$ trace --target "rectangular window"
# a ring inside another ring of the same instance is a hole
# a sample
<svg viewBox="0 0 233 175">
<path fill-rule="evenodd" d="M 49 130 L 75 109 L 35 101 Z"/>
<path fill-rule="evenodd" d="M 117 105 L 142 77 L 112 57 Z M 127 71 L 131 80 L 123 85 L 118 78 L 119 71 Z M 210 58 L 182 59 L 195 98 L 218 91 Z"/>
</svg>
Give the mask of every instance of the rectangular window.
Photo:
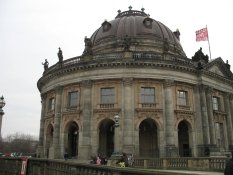
<svg viewBox="0 0 233 175">
<path fill-rule="evenodd" d="M 73 91 L 75 92 L 69 92 L 68 95 L 68 107 L 77 107 L 78 103 L 79 95 L 78 91 Z"/>
<path fill-rule="evenodd" d="M 141 90 L 141 103 L 155 103 L 155 88 L 151 87 L 142 87 Z"/>
<path fill-rule="evenodd" d="M 115 93 L 114 88 L 101 88 L 101 104 L 111 104 L 115 103 Z"/>
<path fill-rule="evenodd" d="M 50 98 L 49 101 L 48 109 L 50 110 L 54 110 L 55 106 L 55 99 L 54 98 Z"/>
<path fill-rule="evenodd" d="M 219 111 L 220 109 L 220 101 L 219 97 L 214 97 L 212 98 L 213 104 L 213 110 L 215 110 Z"/>
<path fill-rule="evenodd" d="M 188 104 L 188 99 L 187 92 L 185 91 L 178 91 L 178 105 L 187 106 Z"/>
</svg>

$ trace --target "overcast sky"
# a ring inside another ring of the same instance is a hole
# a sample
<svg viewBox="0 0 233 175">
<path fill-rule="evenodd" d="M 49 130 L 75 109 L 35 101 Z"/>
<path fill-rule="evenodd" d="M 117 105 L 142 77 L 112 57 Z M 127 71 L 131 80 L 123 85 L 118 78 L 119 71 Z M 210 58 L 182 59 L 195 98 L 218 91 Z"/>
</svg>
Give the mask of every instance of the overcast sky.
<svg viewBox="0 0 233 175">
<path fill-rule="evenodd" d="M 58 61 L 57 55 L 58 47 L 61 47 L 65 59 L 81 55 L 84 49 L 84 40 L 85 36 L 90 37 L 95 30 L 101 26 L 105 19 L 109 21 L 115 18 L 118 10 L 126 11 L 131 4 L 133 10 L 140 10 L 144 7 L 146 13 L 150 14 L 150 17 L 164 24 L 173 31 L 179 29 L 180 33 L 181 43 L 187 57 L 191 58 L 198 49 L 202 46 L 204 54 L 209 54 L 208 41 L 195 42 L 195 31 L 208 26 L 209 38 L 212 59 L 220 57 L 225 61 L 228 60 L 231 65 L 231 70 L 233 70 L 233 24 L 232 20 L 233 12 L 233 0 L 129 0 L 86 0 L 82 1 L 74 0 L 0 0 L 0 85 L 0 96 L 3 95 L 7 104 L 3 109 L 5 113 L 2 123 L 2 136 L 5 137 L 16 132 L 33 135 L 38 137 L 39 133 L 41 107 L 40 98 L 40 94 L 37 88 L 37 81 L 42 76 L 43 70 L 42 62 L 46 59 L 49 61 L 49 67 Z"/>
</svg>

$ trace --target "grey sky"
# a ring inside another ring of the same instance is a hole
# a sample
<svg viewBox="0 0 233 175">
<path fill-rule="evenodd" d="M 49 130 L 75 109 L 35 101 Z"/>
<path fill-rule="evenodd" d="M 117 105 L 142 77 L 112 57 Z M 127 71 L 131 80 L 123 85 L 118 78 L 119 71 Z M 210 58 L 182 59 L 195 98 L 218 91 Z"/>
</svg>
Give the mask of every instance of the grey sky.
<svg viewBox="0 0 233 175">
<path fill-rule="evenodd" d="M 105 19 L 110 21 L 116 17 L 118 8 L 122 11 L 128 10 L 128 6 L 132 6 L 134 10 L 140 10 L 144 7 L 146 13 L 149 13 L 151 18 L 161 22 L 174 31 L 178 28 L 181 34 L 181 43 L 187 56 L 191 58 L 198 49 L 202 47 L 204 53 L 209 55 L 208 45 L 207 41 L 195 42 L 195 31 L 205 27 L 207 24 L 209 35 L 212 58 L 222 57 L 224 61 L 228 60 L 231 65 L 231 70 L 233 70 L 233 60 L 232 55 L 233 46 L 231 42 L 233 39 L 233 25 L 232 21 L 233 11 L 233 0 L 157 0 L 116 0 L 118 1 L 104 0 L 95 1 L 87 0 L 83 1 L 71 0 L 0 0 L 0 73 L 1 77 L 0 86 L 0 95 L 5 96 L 6 105 L 4 109 L 5 114 L 3 118 L 2 127 L 2 133 L 3 137 L 16 132 L 38 136 L 39 135 L 40 115 L 41 106 L 40 101 L 40 94 L 37 88 L 37 81 L 42 76 L 43 70 L 41 63 L 48 59 L 50 66 L 54 64 L 58 61 L 57 55 L 58 47 L 61 47 L 65 59 L 81 55 L 84 49 L 84 36 L 90 37 L 95 30 L 101 26 Z"/>
</svg>

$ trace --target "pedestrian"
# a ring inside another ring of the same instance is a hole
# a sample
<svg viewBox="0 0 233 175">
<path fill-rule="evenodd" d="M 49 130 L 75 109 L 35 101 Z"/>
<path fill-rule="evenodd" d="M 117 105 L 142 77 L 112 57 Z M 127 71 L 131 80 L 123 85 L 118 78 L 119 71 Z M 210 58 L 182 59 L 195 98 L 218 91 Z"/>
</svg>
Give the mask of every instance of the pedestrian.
<svg viewBox="0 0 233 175">
<path fill-rule="evenodd" d="M 233 150 L 231 153 L 231 158 L 226 164 L 225 170 L 224 171 L 224 175 L 233 175 Z"/>
<path fill-rule="evenodd" d="M 96 163 L 97 165 L 101 165 L 101 160 L 99 156 L 97 156 Z"/>
<path fill-rule="evenodd" d="M 120 167 L 128 167 L 128 159 L 126 153 L 122 153 L 122 154 L 121 158 L 115 163 Z"/>
</svg>

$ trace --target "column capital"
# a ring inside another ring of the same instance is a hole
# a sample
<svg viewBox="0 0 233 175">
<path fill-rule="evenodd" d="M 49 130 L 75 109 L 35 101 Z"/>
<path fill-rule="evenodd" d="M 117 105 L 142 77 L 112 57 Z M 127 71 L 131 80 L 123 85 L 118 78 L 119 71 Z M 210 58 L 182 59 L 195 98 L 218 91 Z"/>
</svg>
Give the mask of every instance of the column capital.
<svg viewBox="0 0 233 175">
<path fill-rule="evenodd" d="M 207 86 L 205 87 L 207 94 L 211 95 L 213 92 L 213 88 L 209 86 Z"/>
<path fill-rule="evenodd" d="M 122 81 L 124 86 L 132 86 L 133 80 L 133 78 L 123 78 Z"/>
<path fill-rule="evenodd" d="M 169 79 L 165 79 L 163 83 L 164 87 L 170 87 L 174 85 L 174 80 Z"/>
<path fill-rule="evenodd" d="M 203 91 L 207 91 L 206 92 L 208 91 L 211 92 L 211 87 L 207 85 L 201 84 L 196 85 L 199 87 L 199 90 Z"/>
<path fill-rule="evenodd" d="M 59 85 L 54 88 L 56 93 L 61 93 L 63 89 L 63 86 Z"/>
<path fill-rule="evenodd" d="M 230 96 L 230 100 L 233 101 L 233 94 L 228 95 Z"/>
<path fill-rule="evenodd" d="M 83 80 L 81 83 L 81 85 L 82 87 L 91 88 L 93 83 L 93 81 L 91 80 Z"/>
<path fill-rule="evenodd" d="M 229 99 L 230 98 L 231 100 L 231 95 L 233 95 L 227 92 L 226 92 L 224 93 L 223 94 L 223 95 L 225 99 Z"/>
</svg>

